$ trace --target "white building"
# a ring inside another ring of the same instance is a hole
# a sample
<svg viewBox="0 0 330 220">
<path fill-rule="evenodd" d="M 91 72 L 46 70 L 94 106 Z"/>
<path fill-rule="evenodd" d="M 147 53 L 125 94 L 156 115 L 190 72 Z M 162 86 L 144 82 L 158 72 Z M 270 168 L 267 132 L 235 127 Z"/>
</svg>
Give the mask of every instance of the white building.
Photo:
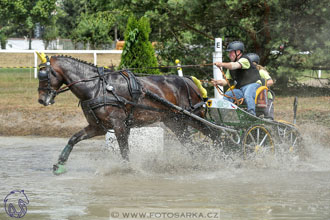
<svg viewBox="0 0 330 220">
<path fill-rule="evenodd" d="M 90 48 L 88 44 L 84 45 L 83 43 L 79 43 L 74 46 L 71 40 L 67 39 L 59 39 L 51 41 L 50 41 L 48 46 L 46 49 L 43 40 L 39 39 L 32 39 L 31 51 L 32 50 L 46 50 L 44 49 L 51 50 L 72 50 L 76 49 L 81 50 L 89 50 Z M 29 48 L 29 39 L 27 38 L 8 38 L 7 41 L 6 46 L 6 50 L 28 50 Z M 116 44 L 115 40 L 113 43 L 109 45 L 105 45 L 104 49 L 108 50 L 110 49 L 114 49 Z"/>
<path fill-rule="evenodd" d="M 8 38 L 7 41 L 6 46 L 6 50 L 28 50 L 29 48 L 29 39 L 27 38 Z M 43 41 L 39 39 L 32 39 L 32 50 L 43 50 L 45 49 Z"/>
</svg>

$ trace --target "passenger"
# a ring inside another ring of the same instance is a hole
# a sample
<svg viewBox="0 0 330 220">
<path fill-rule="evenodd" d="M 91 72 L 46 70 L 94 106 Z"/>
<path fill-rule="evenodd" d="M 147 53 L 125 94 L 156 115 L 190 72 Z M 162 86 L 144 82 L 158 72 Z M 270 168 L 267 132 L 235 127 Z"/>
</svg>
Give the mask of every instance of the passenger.
<svg viewBox="0 0 330 220">
<path fill-rule="evenodd" d="M 260 77 L 265 80 L 265 84 L 269 89 L 274 83 L 274 82 L 265 67 L 264 67 L 259 64 L 260 60 L 260 58 L 257 54 L 253 53 L 249 53 L 245 55 L 248 56 L 251 62 L 256 66 L 259 71 Z M 267 96 L 268 100 L 267 104 L 267 108 L 265 108 L 264 113 L 265 118 L 268 118 L 274 120 L 274 111 L 273 98 L 274 98 L 271 91 L 268 91 L 268 95 Z"/>
<path fill-rule="evenodd" d="M 244 44 L 239 41 L 234 41 L 228 44 L 227 51 L 228 51 L 231 62 L 216 62 L 215 64 L 218 68 L 223 67 L 227 69 L 226 78 L 236 81 L 235 89 L 233 89 L 234 94 L 230 91 L 226 92 L 225 95 L 239 99 L 244 98 L 245 102 L 247 106 L 247 110 L 250 114 L 256 115 L 255 108 L 255 101 L 256 91 L 260 86 L 260 84 L 256 83 L 260 78 L 259 72 L 246 55 L 243 55 L 244 49 Z M 227 84 L 226 80 L 222 79 L 220 80 L 216 80 L 212 79 L 212 83 L 222 86 L 226 86 Z M 234 102 L 234 100 L 227 97 L 223 98 L 229 101 Z"/>
</svg>

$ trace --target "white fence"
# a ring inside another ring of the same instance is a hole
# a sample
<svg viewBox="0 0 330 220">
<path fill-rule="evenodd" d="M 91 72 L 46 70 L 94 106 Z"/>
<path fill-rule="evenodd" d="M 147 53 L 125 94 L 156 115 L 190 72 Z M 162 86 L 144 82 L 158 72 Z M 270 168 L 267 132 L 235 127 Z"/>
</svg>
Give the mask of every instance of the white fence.
<svg viewBox="0 0 330 220">
<path fill-rule="evenodd" d="M 97 59 L 97 55 L 100 54 L 121 54 L 122 52 L 122 50 L 38 50 L 38 52 L 42 52 L 46 54 L 93 54 L 94 60 L 93 64 L 94 63 L 96 65 L 98 64 Z M 38 57 L 35 50 L 0 50 L 0 53 L 27 53 L 34 54 L 34 77 L 37 78 L 37 77 Z"/>
</svg>

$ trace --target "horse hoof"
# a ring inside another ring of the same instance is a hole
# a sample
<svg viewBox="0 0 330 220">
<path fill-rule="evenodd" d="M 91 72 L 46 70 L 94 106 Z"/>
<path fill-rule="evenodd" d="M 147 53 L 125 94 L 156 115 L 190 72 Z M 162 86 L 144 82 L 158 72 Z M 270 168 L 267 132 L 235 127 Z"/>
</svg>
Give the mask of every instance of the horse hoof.
<svg viewBox="0 0 330 220">
<path fill-rule="evenodd" d="M 66 171 L 65 166 L 60 164 L 56 164 L 54 165 L 53 166 L 53 172 L 55 175 L 59 175 L 65 173 Z"/>
</svg>

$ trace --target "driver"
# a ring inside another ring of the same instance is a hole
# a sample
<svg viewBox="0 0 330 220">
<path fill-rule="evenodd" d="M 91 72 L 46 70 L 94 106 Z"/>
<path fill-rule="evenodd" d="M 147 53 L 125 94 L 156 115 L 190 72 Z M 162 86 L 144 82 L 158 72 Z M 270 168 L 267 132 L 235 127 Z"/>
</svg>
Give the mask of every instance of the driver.
<svg viewBox="0 0 330 220">
<path fill-rule="evenodd" d="M 225 95 L 239 99 L 244 98 L 245 102 L 247 106 L 247 110 L 251 115 L 256 115 L 255 108 L 255 102 L 256 90 L 261 86 L 257 82 L 260 78 L 259 72 L 246 55 L 243 55 L 244 49 L 244 44 L 240 41 L 232 41 L 225 50 L 229 52 L 229 57 L 232 62 L 216 62 L 215 65 L 220 68 L 223 67 L 227 69 L 226 78 L 236 81 L 236 85 L 234 91 L 226 91 Z M 223 79 L 217 80 L 212 79 L 212 83 L 216 85 L 227 86 L 227 81 Z M 234 99 L 225 97 L 223 98 L 234 103 Z"/>
</svg>

